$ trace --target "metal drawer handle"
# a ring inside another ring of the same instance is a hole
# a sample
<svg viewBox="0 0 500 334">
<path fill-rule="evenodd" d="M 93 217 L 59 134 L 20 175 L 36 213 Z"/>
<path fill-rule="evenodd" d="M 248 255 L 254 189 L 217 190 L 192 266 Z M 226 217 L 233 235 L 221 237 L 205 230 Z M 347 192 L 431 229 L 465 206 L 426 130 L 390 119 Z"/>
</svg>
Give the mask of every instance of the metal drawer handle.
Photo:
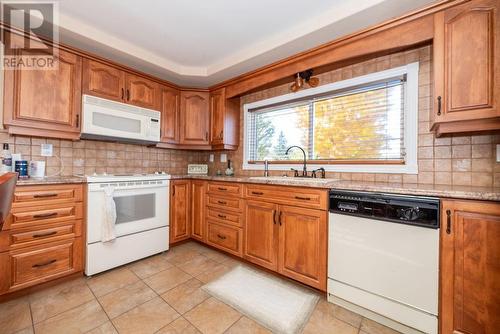
<svg viewBox="0 0 500 334">
<path fill-rule="evenodd" d="M 217 237 L 220 239 L 224 240 L 227 238 L 225 236 L 218 234 L 217 233 Z"/>
<path fill-rule="evenodd" d="M 443 97 L 439 96 L 437 98 L 438 105 L 438 109 L 437 114 L 439 117 L 441 114 L 441 110 L 442 98 Z"/>
<path fill-rule="evenodd" d="M 54 259 L 43 263 L 37 264 L 35 264 L 31 267 L 34 268 L 39 268 L 47 266 L 56 262 L 58 260 Z"/>
<path fill-rule="evenodd" d="M 311 198 L 309 197 L 305 197 L 295 196 L 295 199 L 302 200 L 311 200 Z"/>
<path fill-rule="evenodd" d="M 218 187 L 218 190 L 225 191 L 228 189 L 226 188 Z"/>
<path fill-rule="evenodd" d="M 252 191 L 251 194 L 256 195 L 263 195 L 264 193 L 262 192 L 258 192 Z"/>
<path fill-rule="evenodd" d="M 279 225 L 282 226 L 282 211 L 280 211 L 279 214 Z"/>
<path fill-rule="evenodd" d="M 224 201 L 218 201 L 217 200 L 218 204 L 226 205 L 228 203 Z"/>
<path fill-rule="evenodd" d="M 37 198 L 45 198 L 52 197 L 56 197 L 59 195 L 56 193 L 49 193 L 47 194 L 37 194 L 32 197 Z"/>
<path fill-rule="evenodd" d="M 33 215 L 33 218 L 45 218 L 57 216 L 59 214 L 56 212 L 51 212 L 53 213 L 49 213 Z"/>
<path fill-rule="evenodd" d="M 57 234 L 57 231 L 53 231 L 49 232 L 40 234 L 35 234 L 34 233 L 33 238 L 40 238 L 49 236 Z"/>
<path fill-rule="evenodd" d="M 446 212 L 447 218 L 446 233 L 448 234 L 451 234 L 451 210 L 447 210 Z"/>
<path fill-rule="evenodd" d="M 218 214 L 218 217 L 221 218 L 226 219 L 226 216 L 221 214 Z"/>
<path fill-rule="evenodd" d="M 276 216 L 277 210 L 273 210 L 273 224 L 276 225 Z"/>
</svg>

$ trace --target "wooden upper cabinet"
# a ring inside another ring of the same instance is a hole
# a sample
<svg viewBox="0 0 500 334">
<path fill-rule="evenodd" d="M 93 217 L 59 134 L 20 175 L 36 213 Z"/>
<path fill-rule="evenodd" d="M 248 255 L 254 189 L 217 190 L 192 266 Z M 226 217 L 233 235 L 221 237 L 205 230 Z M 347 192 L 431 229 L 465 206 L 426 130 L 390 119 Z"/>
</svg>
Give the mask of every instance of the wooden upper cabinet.
<svg viewBox="0 0 500 334">
<path fill-rule="evenodd" d="M 209 113 L 209 93 L 202 91 L 181 91 L 180 128 L 180 140 L 181 144 L 196 145 L 209 145 L 209 124 L 210 120 Z"/>
<path fill-rule="evenodd" d="M 237 149 L 239 141 L 239 129 L 240 111 L 239 100 L 238 98 L 227 100 L 224 87 L 210 93 L 211 134 L 211 144 L 213 149 L 228 149 L 233 150 Z"/>
<path fill-rule="evenodd" d="M 325 211 L 286 206 L 280 206 L 280 211 L 277 219 L 280 226 L 279 233 L 279 262 L 278 271 L 284 275 L 302 282 L 326 292 L 327 264 L 327 212 Z"/>
<path fill-rule="evenodd" d="M 500 326 L 500 203 L 450 200 L 442 201 L 440 268 L 440 333 L 446 334 L 451 333 L 497 333 Z"/>
<path fill-rule="evenodd" d="M 174 144 L 179 143 L 179 133 L 180 111 L 180 91 L 163 85 L 160 89 L 161 107 L 161 131 L 161 141 L 165 143 Z"/>
<path fill-rule="evenodd" d="M 278 205 L 264 202 L 247 200 L 245 207 L 245 222 L 244 254 L 244 258 L 249 261 L 255 263 L 268 269 L 276 271 L 278 268 L 278 227 L 277 223 Z"/>
<path fill-rule="evenodd" d="M 83 66 L 83 90 L 84 94 L 92 95 L 149 109 L 160 109 L 160 97 L 159 84 L 144 77 L 127 72 L 115 67 L 96 61 L 85 59 Z"/>
<path fill-rule="evenodd" d="M 186 239 L 190 237 L 190 225 L 189 221 L 190 217 L 190 180 L 176 180 L 171 182 L 170 199 L 170 243 L 174 243 Z"/>
<path fill-rule="evenodd" d="M 500 111 L 498 107 L 500 95 L 500 24 L 499 3 L 495 0 L 479 0 L 466 3 L 435 14 L 434 60 L 434 109 L 432 114 L 433 128 L 439 134 L 444 133 L 478 131 L 499 129 L 499 121 Z"/>
<path fill-rule="evenodd" d="M 200 240 L 204 240 L 205 236 L 205 206 L 206 182 L 202 180 L 191 180 L 191 211 L 190 209 L 191 216 L 191 236 L 196 239 Z"/>
<path fill-rule="evenodd" d="M 150 109 L 159 109 L 158 95 L 159 95 L 157 83 L 140 76 L 135 75 L 127 73 L 125 76 L 125 97 L 126 103 Z"/>
<path fill-rule="evenodd" d="M 117 68 L 98 62 L 87 59 L 83 59 L 83 90 L 84 94 L 96 96 L 121 102 L 123 102 L 125 97 L 125 73 Z"/>
<path fill-rule="evenodd" d="M 218 91 L 210 93 L 210 103 L 211 125 L 211 137 L 210 135 L 212 145 L 218 145 L 223 143 L 224 129 L 224 94 L 219 89 Z"/>
<path fill-rule="evenodd" d="M 80 128 L 82 60 L 80 56 L 59 49 L 55 59 L 56 69 L 33 69 L 4 70 L 4 122 L 10 133 L 25 135 L 74 139 L 79 138 Z M 17 49 L 13 52 L 19 56 L 26 57 L 37 56 L 39 52 L 35 54 L 30 50 Z"/>
</svg>

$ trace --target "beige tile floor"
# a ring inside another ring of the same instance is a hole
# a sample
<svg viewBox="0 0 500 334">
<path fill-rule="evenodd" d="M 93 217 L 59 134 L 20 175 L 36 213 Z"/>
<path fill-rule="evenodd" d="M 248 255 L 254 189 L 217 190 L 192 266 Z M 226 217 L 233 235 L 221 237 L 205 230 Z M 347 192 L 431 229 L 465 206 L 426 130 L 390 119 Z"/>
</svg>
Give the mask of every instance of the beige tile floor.
<svg viewBox="0 0 500 334">
<path fill-rule="evenodd" d="M 229 334 L 270 333 L 269 331 L 236 310 L 212 297 L 201 289 L 202 285 L 218 277 L 239 263 L 237 260 L 193 242 L 175 247 L 167 252 L 88 278 L 80 278 L 51 287 L 23 297 L 0 304 L 0 333 L 6 334 L 17 333 L 57 334 L 86 333 L 104 334 L 113 333 L 163 333 L 211 334 L 224 333 Z M 323 333 L 340 334 L 393 334 L 397 332 L 335 305 L 329 303 L 322 296 L 303 332 L 309 334 Z"/>
</svg>

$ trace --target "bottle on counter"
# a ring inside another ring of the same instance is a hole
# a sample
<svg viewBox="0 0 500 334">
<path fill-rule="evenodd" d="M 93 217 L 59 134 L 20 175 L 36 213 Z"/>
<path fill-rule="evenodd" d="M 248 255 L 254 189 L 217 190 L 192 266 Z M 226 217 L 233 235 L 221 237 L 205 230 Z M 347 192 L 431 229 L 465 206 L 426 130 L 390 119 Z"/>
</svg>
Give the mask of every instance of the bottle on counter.
<svg viewBox="0 0 500 334">
<path fill-rule="evenodd" d="M 10 152 L 8 143 L 4 143 L 2 153 L 0 157 L 1 162 L 0 171 L 2 173 L 12 172 L 13 171 L 12 164 L 12 155 Z"/>
</svg>

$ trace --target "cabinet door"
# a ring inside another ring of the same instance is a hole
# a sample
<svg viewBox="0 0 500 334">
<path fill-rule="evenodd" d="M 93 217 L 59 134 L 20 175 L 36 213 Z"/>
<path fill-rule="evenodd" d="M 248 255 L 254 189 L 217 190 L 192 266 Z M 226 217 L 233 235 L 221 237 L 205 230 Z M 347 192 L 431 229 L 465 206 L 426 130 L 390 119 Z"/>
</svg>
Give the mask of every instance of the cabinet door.
<svg viewBox="0 0 500 334">
<path fill-rule="evenodd" d="M 179 91 L 168 87 L 161 87 L 161 111 L 162 115 L 161 122 L 162 134 L 161 141 L 166 143 L 170 143 L 174 144 L 179 142 L 179 118 L 180 104 L 179 106 L 180 93 Z"/>
<path fill-rule="evenodd" d="M 79 138 L 80 126 L 82 58 L 76 55 L 59 49 L 59 54 L 55 58 L 56 69 L 51 70 L 47 69 L 31 70 L 10 70 L 4 71 L 4 120 L 11 133 L 39 136 L 44 136 L 75 139 Z M 36 57 L 31 50 L 17 49 L 13 53 L 21 57 Z"/>
<path fill-rule="evenodd" d="M 277 218 L 278 208 L 276 204 L 247 200 L 245 207 L 245 219 L 244 256 L 247 260 L 272 270 L 277 270 L 278 232 Z"/>
<path fill-rule="evenodd" d="M 284 275 L 297 280 L 314 287 L 326 291 L 327 261 L 327 211 L 309 209 L 287 206 L 280 206 L 278 220 L 280 226 L 279 231 L 279 250 L 278 271 Z"/>
<path fill-rule="evenodd" d="M 171 181 L 170 214 L 171 212 L 170 221 L 170 243 L 174 243 L 186 239 L 190 237 L 189 211 L 190 207 L 189 204 L 190 196 L 189 181 L 186 180 Z"/>
<path fill-rule="evenodd" d="M 209 96 L 207 92 L 183 91 L 181 93 L 181 121 L 180 134 L 181 144 L 208 145 L 209 141 Z"/>
<path fill-rule="evenodd" d="M 191 184 L 191 236 L 196 239 L 203 240 L 205 235 L 205 226 L 204 222 L 205 218 L 205 203 L 206 181 L 192 180 Z"/>
<path fill-rule="evenodd" d="M 224 96 L 220 90 L 210 94 L 210 103 L 211 125 L 211 144 L 216 145 L 220 144 L 224 142 Z"/>
<path fill-rule="evenodd" d="M 126 90 L 125 97 L 127 103 L 141 107 L 152 109 L 159 109 L 158 96 L 158 84 L 154 82 L 143 77 L 127 73 L 125 78 L 126 78 L 125 86 Z"/>
<path fill-rule="evenodd" d="M 83 246 L 81 237 L 52 243 L 48 243 L 34 247 L 27 247 L 0 253 L 0 267 L 1 271 L 0 278 L 0 293 L 11 292 L 46 282 L 54 279 L 72 274 L 83 270 Z"/>
<path fill-rule="evenodd" d="M 444 122 L 481 119 L 500 116 L 498 107 L 500 76 L 500 42 L 498 33 L 500 17 L 497 0 L 482 0 L 469 2 L 463 5 L 454 7 L 445 11 L 435 14 L 434 63 L 435 86 L 434 117 L 434 122 Z"/>
<path fill-rule="evenodd" d="M 92 60 L 84 59 L 83 64 L 83 90 L 85 94 L 96 96 L 121 102 L 123 102 L 125 98 L 124 83 L 125 77 L 124 72 L 118 69 Z"/>
<path fill-rule="evenodd" d="M 441 294 L 440 327 L 440 333 L 498 333 L 500 325 L 500 204 L 469 201 L 460 201 L 444 200 L 442 204 L 441 233 L 441 267 L 440 288 Z"/>
</svg>

